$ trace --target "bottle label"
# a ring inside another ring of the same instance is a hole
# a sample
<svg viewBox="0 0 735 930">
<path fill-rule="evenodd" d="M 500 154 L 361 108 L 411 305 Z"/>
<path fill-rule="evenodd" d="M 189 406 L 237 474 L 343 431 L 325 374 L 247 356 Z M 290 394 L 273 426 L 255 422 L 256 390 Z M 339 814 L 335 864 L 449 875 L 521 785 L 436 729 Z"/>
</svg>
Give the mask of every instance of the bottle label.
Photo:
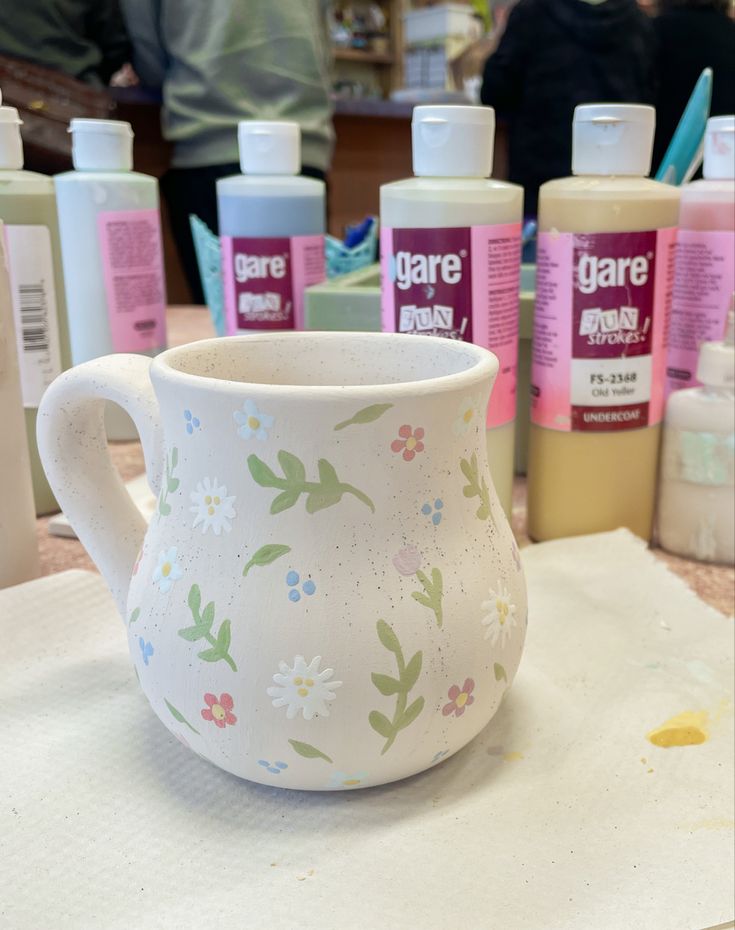
<svg viewBox="0 0 735 930">
<path fill-rule="evenodd" d="M 492 393 L 487 415 L 487 427 L 499 426 L 515 419 L 520 276 L 521 224 L 448 228 L 381 228 L 382 327 L 384 331 L 432 335 L 471 342 L 489 349 L 499 358 L 499 371 Z"/>
<path fill-rule="evenodd" d="M 674 269 L 675 228 L 639 232 L 579 234 L 546 232 L 539 234 L 531 379 L 531 420 L 537 425 L 562 431 L 604 432 L 645 427 L 659 423 L 663 414 L 666 353 Z"/>
<path fill-rule="evenodd" d="M 673 293 L 671 325 L 667 366 L 666 392 L 699 385 L 696 375 L 700 344 L 704 341 L 720 341 L 723 337 L 728 307 L 735 287 L 735 231 L 700 231 L 679 229 L 676 250 L 676 268 Z"/>
<path fill-rule="evenodd" d="M 160 221 L 160 212 L 156 209 L 122 211 L 103 211 L 98 214 L 98 230 L 112 344 L 115 352 L 143 352 L 165 348 L 166 344 L 165 304 L 166 300 Z"/>
<path fill-rule="evenodd" d="M 322 235 L 289 237 L 221 237 L 226 325 L 228 335 L 255 330 L 304 329 L 304 291 L 306 287 L 322 282 L 326 278 L 324 240 Z"/>
<path fill-rule="evenodd" d="M 665 441 L 663 445 L 661 471 L 662 480 L 670 480 L 714 487 L 732 487 L 735 482 L 735 432 L 704 432 L 678 429 L 667 425 Z"/>
<path fill-rule="evenodd" d="M 18 354 L 23 402 L 25 408 L 37 408 L 45 390 L 62 371 L 57 307 L 54 282 L 54 269 L 50 233 L 45 225 L 7 225 L 5 229 L 9 276 Z"/>
</svg>

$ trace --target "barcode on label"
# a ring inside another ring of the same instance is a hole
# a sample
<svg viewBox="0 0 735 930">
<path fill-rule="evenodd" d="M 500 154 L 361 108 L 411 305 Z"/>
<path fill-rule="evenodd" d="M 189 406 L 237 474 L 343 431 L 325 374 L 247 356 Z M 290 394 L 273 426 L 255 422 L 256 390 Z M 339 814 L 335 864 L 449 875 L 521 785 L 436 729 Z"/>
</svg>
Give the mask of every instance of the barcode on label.
<svg viewBox="0 0 735 930">
<path fill-rule="evenodd" d="M 42 282 L 32 284 L 21 284 L 18 288 L 22 344 L 24 352 L 40 352 L 47 353 L 49 349 L 49 331 L 48 310 L 45 291 Z"/>
</svg>

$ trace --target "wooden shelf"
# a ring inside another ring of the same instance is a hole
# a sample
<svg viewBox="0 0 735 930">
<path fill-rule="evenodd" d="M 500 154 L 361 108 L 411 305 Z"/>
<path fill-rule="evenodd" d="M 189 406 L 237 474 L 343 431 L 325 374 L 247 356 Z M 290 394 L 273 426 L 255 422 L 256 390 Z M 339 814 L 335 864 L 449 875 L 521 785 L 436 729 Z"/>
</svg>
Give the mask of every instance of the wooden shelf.
<svg viewBox="0 0 735 930">
<path fill-rule="evenodd" d="M 338 47 L 333 50 L 335 60 L 339 61 L 362 62 L 367 64 L 384 65 L 391 65 L 394 61 L 393 55 L 386 53 L 379 53 L 368 50 Z"/>
</svg>

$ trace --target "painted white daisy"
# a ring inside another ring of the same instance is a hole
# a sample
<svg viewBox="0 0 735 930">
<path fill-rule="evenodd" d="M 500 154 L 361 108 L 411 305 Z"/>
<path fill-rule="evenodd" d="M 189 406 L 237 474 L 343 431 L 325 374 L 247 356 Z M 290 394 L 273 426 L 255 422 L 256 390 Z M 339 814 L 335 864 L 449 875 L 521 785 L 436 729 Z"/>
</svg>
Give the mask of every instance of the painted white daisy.
<svg viewBox="0 0 735 930">
<path fill-rule="evenodd" d="M 336 771 L 330 776 L 327 787 L 333 789 L 347 789 L 359 787 L 363 784 L 368 777 L 367 773 L 363 771 L 352 773 L 348 773 L 341 771 Z"/>
<path fill-rule="evenodd" d="M 236 515 L 233 504 L 236 496 L 227 496 L 227 488 L 223 485 L 218 485 L 216 478 L 212 480 L 206 478 L 197 484 L 196 491 L 190 493 L 190 497 L 193 505 L 190 510 L 195 516 L 193 528 L 201 524 L 203 535 L 211 526 L 215 535 L 219 536 L 223 529 L 228 533 L 231 529 L 231 521 Z"/>
<path fill-rule="evenodd" d="M 244 439 L 256 438 L 261 441 L 268 439 L 268 432 L 274 422 L 274 417 L 258 410 L 256 403 L 249 399 L 244 402 L 242 411 L 236 411 L 233 415 L 238 427 L 237 433 Z"/>
<path fill-rule="evenodd" d="M 511 602 L 509 592 L 500 579 L 496 585 L 497 590 L 489 589 L 490 599 L 482 602 L 481 608 L 486 614 L 482 619 L 482 624 L 487 627 L 485 634 L 485 639 L 491 639 L 494 646 L 500 637 L 502 646 L 510 635 L 512 629 L 516 624 L 516 606 Z"/>
<path fill-rule="evenodd" d="M 274 674 L 273 679 L 277 686 L 268 688 L 266 693 L 273 698 L 273 707 L 287 707 L 286 717 L 291 720 L 301 711 L 305 720 L 309 720 L 316 716 L 329 716 L 329 710 L 326 702 L 335 700 L 334 690 L 342 685 L 342 681 L 329 681 L 335 672 L 330 668 L 319 672 L 320 656 L 314 657 L 307 666 L 303 656 L 295 656 L 293 667 L 282 661 L 278 664 L 281 672 Z"/>
<path fill-rule="evenodd" d="M 455 435 L 459 436 L 463 435 L 480 423 L 481 419 L 479 408 L 479 397 L 464 397 L 457 408 L 457 414 L 453 424 L 453 431 Z"/>
<path fill-rule="evenodd" d="M 177 561 L 177 547 L 172 547 L 159 553 L 158 561 L 153 573 L 152 579 L 153 583 L 158 585 L 160 593 L 164 594 L 168 592 L 176 581 L 183 577 L 183 572 Z"/>
</svg>

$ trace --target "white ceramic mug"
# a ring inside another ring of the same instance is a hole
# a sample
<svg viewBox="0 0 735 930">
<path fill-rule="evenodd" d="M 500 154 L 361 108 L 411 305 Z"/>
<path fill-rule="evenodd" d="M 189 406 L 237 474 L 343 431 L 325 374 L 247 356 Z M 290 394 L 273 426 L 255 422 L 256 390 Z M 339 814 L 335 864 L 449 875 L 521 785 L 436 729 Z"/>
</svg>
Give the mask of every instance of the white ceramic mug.
<svg viewBox="0 0 735 930">
<path fill-rule="evenodd" d="M 525 585 L 517 548 L 491 483 L 486 456 L 485 410 L 498 363 L 491 353 L 465 342 L 391 334 L 267 333 L 238 338 L 208 340 L 169 350 L 153 360 L 126 354 L 97 359 L 65 373 L 47 390 L 39 414 L 39 443 L 49 480 L 72 525 L 103 573 L 120 608 L 141 686 L 162 722 L 197 753 L 236 775 L 264 783 L 304 789 L 340 789 L 384 783 L 424 770 L 467 744 L 492 718 L 519 665 L 527 621 Z M 131 415 L 139 430 L 158 509 L 147 529 L 110 462 L 103 431 L 104 399 L 119 403 Z"/>
</svg>

